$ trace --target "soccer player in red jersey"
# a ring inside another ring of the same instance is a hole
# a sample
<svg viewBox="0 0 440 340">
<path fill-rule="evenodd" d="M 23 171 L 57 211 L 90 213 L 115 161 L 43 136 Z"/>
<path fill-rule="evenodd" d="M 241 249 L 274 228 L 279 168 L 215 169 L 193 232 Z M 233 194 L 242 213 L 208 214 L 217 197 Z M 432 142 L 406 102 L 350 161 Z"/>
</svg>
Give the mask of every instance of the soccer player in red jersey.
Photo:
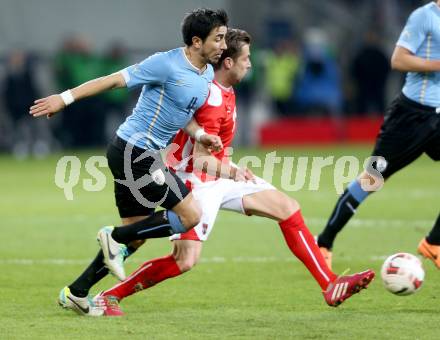
<svg viewBox="0 0 440 340">
<path fill-rule="evenodd" d="M 224 151 L 232 142 L 236 125 L 236 106 L 233 86 L 240 82 L 250 68 L 250 36 L 244 31 L 230 28 L 226 36 L 227 49 L 215 67 L 216 71 L 214 80 L 207 100 L 194 116 L 199 124 L 206 132 L 220 137 L 224 146 L 223 150 L 216 152 L 211 151 L 181 131 L 176 136 L 173 142 L 178 146 L 168 156 L 168 163 L 192 191 L 202 209 L 202 217 L 200 223 L 188 232 L 171 236 L 173 243 L 173 251 L 170 255 L 145 262 L 125 280 L 99 295 L 105 306 L 105 315 L 122 315 L 119 305 L 120 300 L 138 291 L 149 288 L 162 281 L 179 275 L 191 269 L 197 262 L 200 256 L 203 242 L 207 239 L 213 227 L 219 209 L 230 210 L 249 215 L 256 215 L 269 218 L 278 222 L 288 247 L 295 256 L 302 261 L 322 289 L 326 303 L 335 307 L 351 296 L 367 286 L 374 277 L 374 272 L 370 270 L 352 275 L 338 276 L 329 269 L 312 235 L 305 224 L 297 202 L 262 179 L 254 176 L 250 170 L 235 166 Z"/>
</svg>

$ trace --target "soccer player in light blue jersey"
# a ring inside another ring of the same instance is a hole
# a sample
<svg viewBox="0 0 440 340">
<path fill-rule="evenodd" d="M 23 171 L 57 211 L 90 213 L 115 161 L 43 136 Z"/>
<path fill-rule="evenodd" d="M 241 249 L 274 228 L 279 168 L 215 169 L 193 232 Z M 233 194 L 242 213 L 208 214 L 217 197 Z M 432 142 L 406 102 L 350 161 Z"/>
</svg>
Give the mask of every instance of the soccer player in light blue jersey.
<svg viewBox="0 0 440 340">
<path fill-rule="evenodd" d="M 440 161 L 440 0 L 418 8 L 410 16 L 397 42 L 391 61 L 392 68 L 403 72 L 407 72 L 405 84 L 400 95 L 392 103 L 385 114 L 385 118 L 372 155 L 384 157 L 372 164 L 376 174 L 380 173 L 383 178 L 379 178 L 368 171 L 362 172 L 358 178 L 352 181 L 338 201 L 323 232 L 319 235 L 317 241 L 328 264 L 331 268 L 331 250 L 337 234 L 355 213 L 358 206 L 366 199 L 368 195 L 382 186 L 384 180 L 411 163 L 424 153 L 435 161 Z M 425 257 L 433 261 L 436 267 L 440 269 L 440 214 L 428 236 L 420 241 L 418 248 L 418 252 Z M 364 183 L 370 184 L 368 190 Z"/>
<path fill-rule="evenodd" d="M 218 61 L 226 47 L 225 38 L 228 20 L 226 12 L 222 10 L 198 9 L 186 15 L 182 23 L 183 47 L 155 54 L 141 62 L 116 73 L 92 80 L 65 92 L 36 100 L 29 113 L 35 117 L 42 116 L 50 117 L 75 101 L 115 88 L 142 86 L 142 91 L 133 112 L 119 128 L 107 151 L 108 164 L 115 180 L 115 199 L 122 222 L 122 227 L 103 227 L 97 235 L 102 249 L 86 270 L 72 284 L 60 291 L 59 304 L 83 315 L 98 315 L 102 312 L 88 301 L 87 296 L 90 288 L 110 271 L 121 281 L 126 277 L 122 261 L 132 253 L 148 238 L 164 237 L 187 231 L 199 223 L 201 211 L 193 197 L 180 178 L 166 167 L 159 152 L 166 147 L 169 140 L 182 128 L 193 137 L 208 147 L 221 148 L 221 139 L 217 136 L 206 134 L 191 116 L 205 101 L 208 95 L 208 87 L 215 76 L 211 64 Z M 166 210 L 155 212 L 155 208 L 160 205 Z"/>
</svg>

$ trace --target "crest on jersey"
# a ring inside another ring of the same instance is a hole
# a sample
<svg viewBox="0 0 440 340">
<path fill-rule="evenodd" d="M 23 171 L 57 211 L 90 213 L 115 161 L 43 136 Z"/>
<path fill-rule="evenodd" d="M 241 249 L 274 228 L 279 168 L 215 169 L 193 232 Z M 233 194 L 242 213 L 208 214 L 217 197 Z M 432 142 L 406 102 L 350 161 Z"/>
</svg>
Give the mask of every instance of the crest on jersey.
<svg viewBox="0 0 440 340">
<path fill-rule="evenodd" d="M 143 283 L 138 282 L 140 283 L 138 283 L 134 286 L 134 290 L 135 292 L 139 292 L 143 290 L 144 288 L 142 284 Z"/>
<path fill-rule="evenodd" d="M 206 234 L 208 229 L 208 225 L 207 223 L 203 223 L 202 226 L 202 232 L 204 236 Z"/>
<path fill-rule="evenodd" d="M 381 173 L 385 171 L 387 167 L 388 163 L 387 162 L 383 157 L 379 157 L 376 162 L 376 169 Z"/>
</svg>

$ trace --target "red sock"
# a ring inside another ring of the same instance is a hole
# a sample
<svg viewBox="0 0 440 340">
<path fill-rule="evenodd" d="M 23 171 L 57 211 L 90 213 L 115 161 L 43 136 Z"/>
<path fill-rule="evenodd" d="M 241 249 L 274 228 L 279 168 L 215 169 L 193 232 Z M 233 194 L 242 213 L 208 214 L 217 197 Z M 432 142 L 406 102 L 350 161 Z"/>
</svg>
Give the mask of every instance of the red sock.
<svg viewBox="0 0 440 340">
<path fill-rule="evenodd" d="M 109 295 L 114 296 L 120 300 L 126 297 L 144 289 L 149 288 L 166 279 L 180 275 L 181 272 L 173 256 L 169 255 L 164 257 L 159 258 L 143 263 L 140 268 L 139 268 L 123 281 L 112 288 L 104 292 L 102 295 Z"/>
<path fill-rule="evenodd" d="M 329 269 L 314 239 L 314 238 L 305 224 L 300 210 L 299 210 L 287 219 L 279 223 L 285 239 L 288 246 L 294 255 L 301 260 L 321 287 L 323 291 L 325 291 L 329 283 L 335 280 L 337 276 Z"/>
</svg>

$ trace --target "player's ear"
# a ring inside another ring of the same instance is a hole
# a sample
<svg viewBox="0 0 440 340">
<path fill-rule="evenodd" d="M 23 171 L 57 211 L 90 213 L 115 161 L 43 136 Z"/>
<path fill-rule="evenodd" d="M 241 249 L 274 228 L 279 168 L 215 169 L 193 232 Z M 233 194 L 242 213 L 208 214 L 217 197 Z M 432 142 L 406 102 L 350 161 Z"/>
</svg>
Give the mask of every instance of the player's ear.
<svg viewBox="0 0 440 340">
<path fill-rule="evenodd" d="M 234 63 L 233 59 L 228 57 L 224 59 L 224 64 L 227 70 L 228 69 L 229 69 L 233 67 Z"/>
<path fill-rule="evenodd" d="M 195 36 L 193 37 L 192 38 L 192 44 L 196 49 L 200 49 L 201 48 L 203 43 L 202 39 L 196 36 Z"/>
</svg>

